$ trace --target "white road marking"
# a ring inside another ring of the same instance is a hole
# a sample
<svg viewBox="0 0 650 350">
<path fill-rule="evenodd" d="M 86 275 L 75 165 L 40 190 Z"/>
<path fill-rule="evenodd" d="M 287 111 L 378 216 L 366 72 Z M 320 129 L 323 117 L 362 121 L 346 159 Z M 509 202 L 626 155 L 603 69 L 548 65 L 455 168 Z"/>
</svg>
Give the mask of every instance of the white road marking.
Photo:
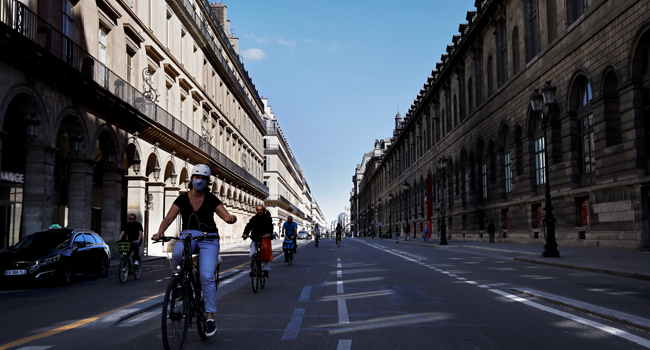
<svg viewBox="0 0 650 350">
<path fill-rule="evenodd" d="M 342 278 L 342 272 L 343 271 L 339 270 L 337 272 L 337 278 Z"/>
<path fill-rule="evenodd" d="M 219 283 L 221 285 L 228 284 L 241 277 L 245 275 L 245 273 L 239 273 L 234 276 L 229 278 L 226 280 Z"/>
<path fill-rule="evenodd" d="M 340 258 L 336 258 L 338 259 L 336 260 L 340 262 L 342 260 Z"/>
<path fill-rule="evenodd" d="M 457 279 L 462 281 L 466 281 L 468 279 L 461 277 L 457 277 Z"/>
<path fill-rule="evenodd" d="M 308 301 L 312 287 L 304 287 L 299 298 L 299 301 Z"/>
<path fill-rule="evenodd" d="M 451 274 L 448 274 L 448 276 L 453 277 L 457 277 L 457 275 L 453 274 L 449 273 Z"/>
<path fill-rule="evenodd" d="M 616 328 L 608 326 L 598 322 L 593 321 L 545 306 L 511 294 L 495 289 L 489 289 L 489 291 L 538 309 L 544 311 L 566 318 L 585 325 L 593 327 L 600 330 L 622 338 L 638 344 L 647 348 L 650 348 L 650 340 L 645 339 Z"/>
<path fill-rule="evenodd" d="M 474 285 L 479 284 L 477 282 L 473 281 L 465 281 L 466 283 Z"/>
<path fill-rule="evenodd" d="M 338 264 L 337 262 L 337 268 L 342 268 L 340 261 Z"/>
<path fill-rule="evenodd" d="M 478 285 L 478 287 L 483 288 L 491 288 L 489 286 L 485 285 Z"/>
<path fill-rule="evenodd" d="M 53 346 L 27 346 L 29 347 L 23 347 L 15 350 L 45 350 L 50 348 Z M 349 349 L 349 348 L 350 347 L 346 348 Z M 340 348 L 340 343 L 339 346 Z"/>
<path fill-rule="evenodd" d="M 344 339 L 340 339 L 337 348 L 337 350 L 350 350 L 351 348 L 351 346 L 352 340 Z"/>
<path fill-rule="evenodd" d="M 337 293 L 342 294 L 344 293 L 343 281 L 337 281 Z"/>
<path fill-rule="evenodd" d="M 158 308 L 153 311 L 145 313 L 130 320 L 119 325 L 117 326 L 120 327 L 131 327 L 145 321 L 162 313 L 162 308 Z"/>
<path fill-rule="evenodd" d="M 294 312 L 288 325 L 282 338 L 282 340 L 294 340 L 297 338 L 298 334 L 303 318 L 306 309 L 299 308 L 294 310 Z"/>
<path fill-rule="evenodd" d="M 339 299 L 338 301 L 337 299 L 338 305 L 339 323 L 349 323 L 349 318 L 345 299 Z"/>
</svg>

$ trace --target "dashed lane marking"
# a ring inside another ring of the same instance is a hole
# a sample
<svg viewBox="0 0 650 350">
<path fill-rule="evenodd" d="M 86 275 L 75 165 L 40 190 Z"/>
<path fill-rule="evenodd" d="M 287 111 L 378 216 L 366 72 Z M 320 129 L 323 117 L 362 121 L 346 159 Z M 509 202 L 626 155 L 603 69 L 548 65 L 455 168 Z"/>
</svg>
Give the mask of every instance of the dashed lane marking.
<svg viewBox="0 0 650 350">
<path fill-rule="evenodd" d="M 340 339 L 337 348 L 337 350 L 350 350 L 351 348 L 351 346 L 352 340 L 346 339 Z"/>
<path fill-rule="evenodd" d="M 339 294 L 343 294 L 344 292 L 343 281 L 337 281 L 337 293 Z"/>
<path fill-rule="evenodd" d="M 343 271 L 339 270 L 337 272 L 337 278 L 342 278 L 342 272 Z"/>
<path fill-rule="evenodd" d="M 301 325 L 305 311 L 305 309 L 299 308 L 294 310 L 294 312 L 288 325 L 282 338 L 282 340 L 294 340 L 297 338 Z"/>
<path fill-rule="evenodd" d="M 338 301 L 337 299 L 338 305 L 339 323 L 349 323 L 349 317 L 346 304 L 346 300 L 344 299 L 339 299 Z"/>
<path fill-rule="evenodd" d="M 308 301 L 309 299 L 312 288 L 311 286 L 307 287 L 304 287 L 299 298 L 299 301 Z"/>
</svg>

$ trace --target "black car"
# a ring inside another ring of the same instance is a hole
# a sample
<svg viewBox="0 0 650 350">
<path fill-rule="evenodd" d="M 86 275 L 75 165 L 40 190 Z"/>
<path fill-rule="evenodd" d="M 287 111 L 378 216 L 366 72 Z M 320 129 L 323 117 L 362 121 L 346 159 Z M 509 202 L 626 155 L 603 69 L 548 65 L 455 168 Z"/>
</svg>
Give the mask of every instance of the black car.
<svg viewBox="0 0 650 350">
<path fill-rule="evenodd" d="M 14 282 L 56 280 L 67 285 L 71 284 L 76 276 L 85 273 L 93 273 L 98 277 L 102 278 L 107 276 L 110 263 L 111 254 L 108 246 L 99 235 L 89 230 L 76 230 L 64 228 L 52 228 L 47 230 L 34 233 L 24 238 L 8 250 L 0 253 L 0 277 L 3 285 Z"/>
</svg>

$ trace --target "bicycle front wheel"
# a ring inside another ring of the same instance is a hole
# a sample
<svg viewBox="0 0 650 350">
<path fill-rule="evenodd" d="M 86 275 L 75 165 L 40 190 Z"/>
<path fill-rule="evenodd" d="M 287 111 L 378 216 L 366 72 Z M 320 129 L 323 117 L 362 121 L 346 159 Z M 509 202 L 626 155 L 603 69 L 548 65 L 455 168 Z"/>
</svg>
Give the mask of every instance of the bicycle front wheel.
<svg viewBox="0 0 650 350">
<path fill-rule="evenodd" d="M 128 277 L 129 271 L 128 260 L 124 258 L 120 261 L 118 272 L 119 281 L 122 283 L 125 283 Z"/>
<path fill-rule="evenodd" d="M 189 307 L 187 291 L 187 286 L 182 283 L 181 277 L 177 277 L 172 280 L 168 286 L 164 297 L 162 315 L 162 335 L 164 348 L 167 350 L 180 350 L 184 348 L 186 340 L 189 323 Z"/>
<path fill-rule="evenodd" d="M 142 268 L 141 269 L 141 264 L 137 264 L 132 266 L 133 270 L 133 273 L 135 280 L 139 280 L 141 276 Z"/>
<path fill-rule="evenodd" d="M 257 278 L 258 272 L 258 267 L 256 263 L 252 263 L 252 270 L 251 268 L 252 274 L 252 288 L 255 294 L 257 291 L 259 282 Z"/>
</svg>

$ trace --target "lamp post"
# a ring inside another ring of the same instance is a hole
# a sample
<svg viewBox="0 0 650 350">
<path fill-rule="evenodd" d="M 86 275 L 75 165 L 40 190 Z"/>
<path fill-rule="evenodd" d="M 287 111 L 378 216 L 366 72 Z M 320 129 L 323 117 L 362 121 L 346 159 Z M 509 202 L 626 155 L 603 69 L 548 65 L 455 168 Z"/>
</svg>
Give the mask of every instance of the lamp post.
<svg viewBox="0 0 650 350">
<path fill-rule="evenodd" d="M 391 239 L 392 239 L 392 205 L 393 195 L 392 193 L 388 195 L 389 201 L 389 216 L 388 214 L 389 221 L 388 238 Z"/>
<path fill-rule="evenodd" d="M 446 227 L 445 212 L 444 208 L 445 204 L 444 202 L 445 196 L 445 190 L 443 186 L 440 186 L 440 201 L 437 210 L 439 214 L 441 221 L 441 226 L 440 224 L 441 232 L 440 245 L 446 245 L 448 244 L 446 236 Z M 441 172 L 442 184 L 445 184 L 445 179 L 447 163 L 447 159 L 444 155 L 438 162 L 438 168 Z"/>
<path fill-rule="evenodd" d="M 542 94 L 539 94 L 536 88 L 530 98 L 533 111 L 537 112 L 542 126 L 544 141 L 545 172 L 544 176 L 545 184 L 545 214 L 543 219 L 546 227 L 546 240 L 543 246 L 544 249 L 542 253 L 542 257 L 559 257 L 559 252 L 557 249 L 557 244 L 555 234 L 555 219 L 553 215 L 553 209 L 551 201 L 549 178 L 548 177 L 548 158 L 546 130 L 549 122 L 549 118 L 555 101 L 555 95 L 556 87 L 552 86 L 548 80 L 542 90 Z M 548 113 L 544 115 L 543 105 L 548 106 Z"/>
<path fill-rule="evenodd" d="M 410 184 L 405 180 L 403 184 L 403 189 L 405 193 L 406 207 L 406 226 L 408 231 L 410 231 L 409 228 L 409 205 L 408 201 L 409 201 L 408 193 L 410 189 Z M 410 232 L 405 232 L 405 240 L 410 240 Z"/>
</svg>

